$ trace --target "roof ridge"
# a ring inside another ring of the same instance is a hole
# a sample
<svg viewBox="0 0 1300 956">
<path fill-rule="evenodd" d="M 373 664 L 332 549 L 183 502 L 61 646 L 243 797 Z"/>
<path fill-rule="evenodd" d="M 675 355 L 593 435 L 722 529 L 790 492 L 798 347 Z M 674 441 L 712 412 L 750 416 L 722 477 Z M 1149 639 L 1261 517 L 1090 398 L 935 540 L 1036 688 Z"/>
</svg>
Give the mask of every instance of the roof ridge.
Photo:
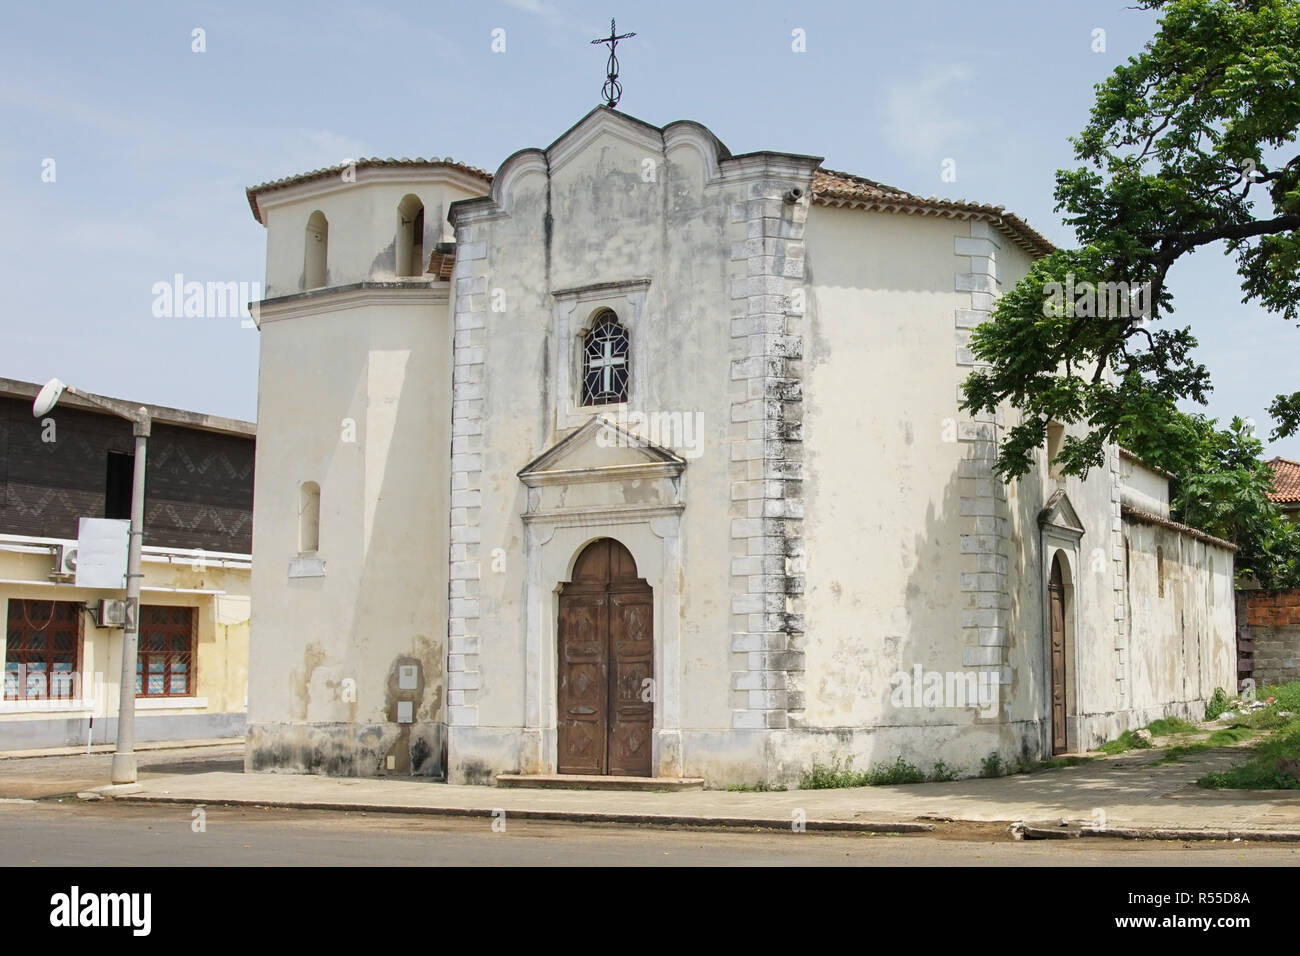
<svg viewBox="0 0 1300 956">
<path fill-rule="evenodd" d="M 364 157 L 268 181 L 246 188 L 246 196 L 255 218 L 260 224 L 262 220 L 257 206 L 256 197 L 263 193 L 329 177 L 352 167 L 357 169 L 380 167 L 442 167 L 454 169 L 482 179 L 488 184 L 492 183 L 493 175 L 485 170 L 456 160 L 451 157 L 410 158 L 406 157 L 398 158 Z"/>
<path fill-rule="evenodd" d="M 961 214 L 966 218 L 978 217 L 992 222 L 1021 247 L 1039 256 L 1050 254 L 1057 247 L 1022 219 L 999 204 L 985 204 L 964 199 L 948 199 L 935 196 L 925 197 L 854 174 L 831 169 L 822 165 L 815 171 L 811 189 L 814 200 L 823 205 L 856 208 L 870 208 L 874 205 L 878 211 L 909 214 L 939 214 L 951 218 Z M 915 208 L 905 209 L 896 208 L 899 204 Z"/>
</svg>

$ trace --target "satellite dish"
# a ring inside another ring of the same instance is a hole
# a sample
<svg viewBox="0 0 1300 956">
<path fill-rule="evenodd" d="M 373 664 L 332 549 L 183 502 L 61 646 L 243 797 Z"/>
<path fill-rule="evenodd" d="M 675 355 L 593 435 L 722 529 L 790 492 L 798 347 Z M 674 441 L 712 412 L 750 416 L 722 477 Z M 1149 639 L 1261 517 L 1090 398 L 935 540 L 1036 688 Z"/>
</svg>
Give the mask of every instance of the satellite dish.
<svg viewBox="0 0 1300 956">
<path fill-rule="evenodd" d="M 33 404 L 33 416 L 38 418 L 45 415 L 56 406 L 66 386 L 59 378 L 53 378 L 42 387 Z"/>
</svg>

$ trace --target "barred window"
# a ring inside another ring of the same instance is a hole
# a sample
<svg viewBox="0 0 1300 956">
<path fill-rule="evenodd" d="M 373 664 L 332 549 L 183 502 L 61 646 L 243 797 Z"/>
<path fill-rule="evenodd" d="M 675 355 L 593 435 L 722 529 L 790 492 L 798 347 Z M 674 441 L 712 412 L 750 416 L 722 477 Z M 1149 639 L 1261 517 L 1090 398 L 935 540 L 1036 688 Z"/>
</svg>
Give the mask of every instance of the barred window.
<svg viewBox="0 0 1300 956">
<path fill-rule="evenodd" d="M 8 602 L 4 686 L 4 698 L 9 700 L 74 699 L 77 695 L 82 605 L 78 602 L 31 600 L 10 598 Z"/>
<path fill-rule="evenodd" d="M 614 312 L 607 310 L 597 317 L 591 329 L 584 338 L 584 360 L 582 405 L 587 406 L 623 403 L 628 400 L 629 354 L 629 339 L 627 331 L 619 322 Z"/>
<path fill-rule="evenodd" d="M 194 691 L 194 608 L 184 607 L 141 606 L 136 682 L 136 696 L 147 697 L 192 696 Z"/>
</svg>

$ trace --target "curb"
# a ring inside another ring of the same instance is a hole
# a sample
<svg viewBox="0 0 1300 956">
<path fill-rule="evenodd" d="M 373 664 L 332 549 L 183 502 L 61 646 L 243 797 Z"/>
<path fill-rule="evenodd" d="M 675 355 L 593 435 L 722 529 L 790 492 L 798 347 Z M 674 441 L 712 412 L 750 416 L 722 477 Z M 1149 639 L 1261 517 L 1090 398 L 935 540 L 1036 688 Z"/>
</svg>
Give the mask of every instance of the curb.
<svg viewBox="0 0 1300 956">
<path fill-rule="evenodd" d="M 1221 841 L 1300 842 L 1300 831 L 1175 829 L 1171 828 L 1109 828 L 1098 831 L 1083 830 L 1082 837 L 1108 837 L 1132 840 L 1141 839 L 1176 841 Z"/>
<path fill-rule="evenodd" d="M 1256 842 L 1300 842 L 1300 830 L 1224 830 L 1148 827 L 1108 827 L 1104 829 L 1096 829 L 1085 827 L 1046 827 L 1023 824 L 1016 822 L 1009 827 L 1014 840 L 1054 840 L 1084 838 L 1114 838 L 1126 840 Z"/>
<path fill-rule="evenodd" d="M 781 818 L 718 817 L 659 814 L 552 810 L 505 810 L 507 817 L 538 821 L 626 824 L 659 827 L 748 828 L 775 830 L 790 830 L 793 820 Z M 201 800 L 188 798 L 124 794 L 111 799 L 120 802 L 181 804 L 189 806 L 223 806 L 427 815 L 435 816 L 492 818 L 501 808 L 475 808 L 408 806 L 338 803 L 322 801 L 273 801 L 233 798 Z M 936 826 L 926 823 L 892 822 L 888 823 L 808 819 L 804 825 L 807 831 L 858 832 L 897 834 L 932 832 Z"/>
</svg>

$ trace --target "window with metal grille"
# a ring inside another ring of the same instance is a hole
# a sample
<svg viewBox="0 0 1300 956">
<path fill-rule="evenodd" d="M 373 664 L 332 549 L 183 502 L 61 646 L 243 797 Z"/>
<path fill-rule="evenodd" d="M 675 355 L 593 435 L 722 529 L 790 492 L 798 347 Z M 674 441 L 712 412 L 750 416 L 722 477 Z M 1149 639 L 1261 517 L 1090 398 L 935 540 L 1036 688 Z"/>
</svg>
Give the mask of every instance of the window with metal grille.
<svg viewBox="0 0 1300 956">
<path fill-rule="evenodd" d="M 147 697 L 193 696 L 194 686 L 194 609 L 185 607 L 141 606 L 140 612 L 140 625 L 137 661 L 136 696 Z"/>
<path fill-rule="evenodd" d="M 82 606 L 79 602 L 44 601 L 10 598 L 8 602 L 4 684 L 4 698 L 12 700 L 57 699 L 74 699 L 77 695 Z"/>
<path fill-rule="evenodd" d="M 582 404 L 586 406 L 622 403 L 628 400 L 629 352 L 629 339 L 627 331 L 619 322 L 614 312 L 606 310 L 597 317 L 591 329 L 584 338 L 584 359 Z"/>
</svg>

